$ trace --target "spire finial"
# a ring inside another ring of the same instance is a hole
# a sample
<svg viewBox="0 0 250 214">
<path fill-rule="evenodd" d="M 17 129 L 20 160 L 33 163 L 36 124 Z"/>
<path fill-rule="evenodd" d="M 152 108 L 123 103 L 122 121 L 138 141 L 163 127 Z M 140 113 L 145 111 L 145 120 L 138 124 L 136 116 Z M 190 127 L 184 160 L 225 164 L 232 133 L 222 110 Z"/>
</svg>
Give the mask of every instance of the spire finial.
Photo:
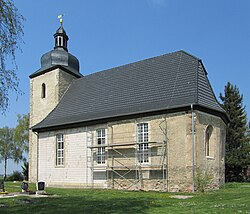
<svg viewBox="0 0 250 214">
<path fill-rule="evenodd" d="M 60 22 L 60 24 L 62 27 L 63 19 L 64 14 L 60 14 L 59 16 L 58 14 L 58 18 Z"/>
</svg>

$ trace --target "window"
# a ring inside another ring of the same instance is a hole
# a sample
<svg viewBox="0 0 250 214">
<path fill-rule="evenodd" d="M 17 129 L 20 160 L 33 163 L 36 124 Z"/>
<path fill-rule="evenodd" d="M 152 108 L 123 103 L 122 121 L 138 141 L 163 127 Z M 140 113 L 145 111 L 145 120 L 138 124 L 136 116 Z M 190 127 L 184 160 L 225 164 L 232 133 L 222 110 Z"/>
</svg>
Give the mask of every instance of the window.
<svg viewBox="0 0 250 214">
<path fill-rule="evenodd" d="M 138 155 L 138 159 L 139 163 L 148 163 L 149 161 L 148 143 L 148 123 L 142 123 L 137 125 L 137 132 L 138 152 L 137 150 Z"/>
<path fill-rule="evenodd" d="M 56 165 L 58 166 L 62 166 L 64 163 L 64 141 L 63 134 L 57 134 L 56 138 L 57 137 L 56 153 Z"/>
<path fill-rule="evenodd" d="M 205 156 L 207 157 L 211 156 L 211 137 L 213 129 L 214 128 L 210 125 L 206 128 L 205 135 Z"/>
<path fill-rule="evenodd" d="M 97 130 L 97 142 L 98 146 L 102 146 L 97 148 L 98 149 L 97 152 L 97 163 L 100 164 L 105 164 L 105 146 L 104 148 L 105 142 L 105 129 L 101 129 Z"/>
<path fill-rule="evenodd" d="M 44 82 L 42 85 L 42 89 L 41 98 L 45 98 L 46 96 L 46 86 Z"/>
<path fill-rule="evenodd" d="M 58 36 L 57 39 L 57 46 L 63 46 L 64 44 L 64 40 L 62 36 Z"/>
</svg>

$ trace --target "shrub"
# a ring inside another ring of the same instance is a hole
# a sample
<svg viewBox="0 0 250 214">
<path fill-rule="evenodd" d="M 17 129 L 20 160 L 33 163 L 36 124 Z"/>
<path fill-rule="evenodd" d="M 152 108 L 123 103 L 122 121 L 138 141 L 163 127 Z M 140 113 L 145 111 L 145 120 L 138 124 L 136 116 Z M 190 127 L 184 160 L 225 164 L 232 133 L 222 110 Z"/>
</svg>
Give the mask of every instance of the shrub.
<svg viewBox="0 0 250 214">
<path fill-rule="evenodd" d="M 28 162 L 24 162 L 22 168 L 22 173 L 25 180 L 26 180 L 30 179 L 28 178 L 29 164 Z"/>
<path fill-rule="evenodd" d="M 9 176 L 7 176 L 6 181 L 22 181 L 23 180 L 23 176 L 21 172 L 17 171 L 13 171 L 13 173 Z"/>
<path fill-rule="evenodd" d="M 200 192 L 206 192 L 204 191 L 208 190 L 209 186 L 212 182 L 212 180 L 213 180 L 211 176 L 209 176 L 206 172 L 202 171 L 198 171 L 196 174 L 195 178 L 195 182 L 196 190 Z"/>
</svg>

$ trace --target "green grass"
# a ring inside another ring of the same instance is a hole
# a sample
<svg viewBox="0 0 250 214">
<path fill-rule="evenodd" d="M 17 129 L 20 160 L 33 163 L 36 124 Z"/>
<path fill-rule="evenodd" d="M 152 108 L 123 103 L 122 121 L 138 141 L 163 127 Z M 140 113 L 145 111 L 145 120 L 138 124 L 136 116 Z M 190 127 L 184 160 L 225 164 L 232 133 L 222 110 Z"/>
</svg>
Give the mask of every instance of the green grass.
<svg viewBox="0 0 250 214">
<path fill-rule="evenodd" d="M 150 213 L 228 213 L 250 213 L 250 183 L 228 183 L 225 187 L 218 191 L 212 191 L 204 193 L 186 193 L 183 195 L 192 195 L 194 198 L 184 199 L 176 199 L 168 197 L 177 194 L 150 192 L 140 192 L 108 190 L 84 189 L 69 189 L 47 188 L 46 191 L 54 196 L 46 198 L 40 198 L 20 197 L 0 199 L 0 213 L 68 213 Z M 15 192 L 20 191 L 20 187 L 21 183 L 7 183 L 5 184 L 7 192 Z M 32 185 L 29 187 L 34 190 L 36 186 Z M 178 193 L 178 195 L 183 194 L 184 193 Z"/>
<path fill-rule="evenodd" d="M 7 193 L 20 192 L 21 190 L 21 186 L 22 182 L 4 182 L 5 191 L 9 192 Z M 34 191 L 36 191 L 36 187 L 35 184 L 29 184 L 29 190 Z M 1 201 L 0 199 L 0 203 L 1 205 Z"/>
</svg>

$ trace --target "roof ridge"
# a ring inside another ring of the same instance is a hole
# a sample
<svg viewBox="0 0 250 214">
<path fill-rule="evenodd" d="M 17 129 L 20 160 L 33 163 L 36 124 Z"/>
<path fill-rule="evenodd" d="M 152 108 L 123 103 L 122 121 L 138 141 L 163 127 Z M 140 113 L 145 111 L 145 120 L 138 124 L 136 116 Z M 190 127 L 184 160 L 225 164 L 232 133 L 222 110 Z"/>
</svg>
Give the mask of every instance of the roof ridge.
<svg viewBox="0 0 250 214">
<path fill-rule="evenodd" d="M 218 107 L 222 112 L 226 113 L 224 109 L 221 106 L 216 96 L 215 95 L 213 88 L 208 78 L 207 74 L 208 74 L 201 60 L 200 59 L 198 63 L 197 76 L 197 84 L 198 86 L 198 81 L 199 75 L 198 77 L 199 73 L 198 75 L 199 71 L 199 67 L 200 65 L 202 69 L 202 73 L 203 71 L 204 73 L 205 80 L 208 85 L 208 89 L 210 90 L 211 94 L 213 97 L 215 101 L 218 106 Z M 199 102 L 199 98 L 198 98 L 201 92 L 201 88 L 197 87 L 197 103 Z"/>
<path fill-rule="evenodd" d="M 82 77 L 85 77 L 83 78 L 79 78 L 78 80 L 84 79 L 93 75 L 99 74 L 103 72 L 107 72 L 113 70 L 117 70 L 121 68 L 127 67 L 128 66 L 132 66 L 139 63 L 143 63 L 143 62 L 152 60 L 157 59 L 160 57 L 168 56 L 171 55 L 179 53 L 182 53 L 191 57 L 195 59 L 196 60 L 200 60 L 199 58 L 194 56 L 195 55 L 190 54 L 187 52 L 183 50 L 178 50 L 180 51 L 174 51 L 172 52 L 159 55 L 148 58 L 147 58 L 140 60 L 125 64 L 110 68 L 109 68 L 95 72 L 88 74 Z"/>
<path fill-rule="evenodd" d="M 202 60 L 198 57 L 196 57 L 196 56 L 189 53 L 183 50 L 178 51 L 176 52 L 181 52 L 197 60 Z"/>
<path fill-rule="evenodd" d="M 196 98 L 195 103 L 198 104 L 199 100 L 199 93 L 198 95 L 199 91 L 199 85 L 198 80 L 199 82 L 198 78 L 199 80 L 199 66 L 201 62 L 201 60 L 198 60 L 197 63 L 196 72 L 195 76 L 196 80 L 195 79 L 196 89 L 195 87 L 196 92 L 195 95 L 196 93 Z"/>
</svg>

